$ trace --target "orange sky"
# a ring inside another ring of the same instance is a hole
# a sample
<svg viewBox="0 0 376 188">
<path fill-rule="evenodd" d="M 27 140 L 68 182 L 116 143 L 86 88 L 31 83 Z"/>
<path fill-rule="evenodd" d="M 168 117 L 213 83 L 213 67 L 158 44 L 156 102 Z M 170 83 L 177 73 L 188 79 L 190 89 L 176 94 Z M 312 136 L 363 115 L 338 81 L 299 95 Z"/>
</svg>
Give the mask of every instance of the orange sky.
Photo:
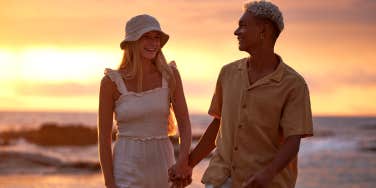
<svg viewBox="0 0 376 188">
<path fill-rule="evenodd" d="M 122 0 L 104 1 L 80 0 L 48 0 L 1 0 L 0 5 L 0 65 L 1 69 L 0 80 L 0 110 L 96 111 L 99 83 L 105 67 L 116 68 L 121 58 L 119 43 L 124 36 L 125 21 L 136 14 L 147 13 L 159 18 L 163 30 L 170 34 L 170 40 L 164 48 L 167 59 L 176 61 L 182 77 L 190 111 L 194 113 L 206 112 L 210 102 L 218 72 L 223 65 L 248 55 L 237 50 L 237 41 L 233 34 L 239 17 L 242 13 L 243 0 L 183 0 L 169 1 L 165 0 L 143 1 Z M 311 1 L 280 0 L 272 2 L 278 4 L 285 17 L 285 29 L 277 42 L 276 52 L 280 54 L 286 63 L 293 67 L 304 76 L 310 88 L 312 108 L 314 115 L 376 115 L 376 59 L 372 53 L 376 50 L 376 2 L 368 0 L 337 0 L 329 1 L 323 0 Z"/>
</svg>

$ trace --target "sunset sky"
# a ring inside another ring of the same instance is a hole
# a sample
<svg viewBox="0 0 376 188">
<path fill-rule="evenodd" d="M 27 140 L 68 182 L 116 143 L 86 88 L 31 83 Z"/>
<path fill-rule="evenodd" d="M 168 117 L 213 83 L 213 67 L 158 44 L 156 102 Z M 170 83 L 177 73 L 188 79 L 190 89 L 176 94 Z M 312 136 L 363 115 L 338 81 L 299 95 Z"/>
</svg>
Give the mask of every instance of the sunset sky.
<svg viewBox="0 0 376 188">
<path fill-rule="evenodd" d="M 144 13 L 150 14 L 158 18 L 164 31 L 170 35 L 170 39 L 163 50 L 168 60 L 175 60 L 182 77 L 189 108 L 191 113 L 202 113 L 207 111 L 220 68 L 230 62 L 249 55 L 238 51 L 237 42 L 233 32 L 242 13 L 243 0 L 154 0 L 148 1 L 116 0 L 0 0 L 0 111 L 85 111 L 96 112 L 98 105 L 99 82 L 103 76 L 104 67 L 116 68 L 121 60 L 122 52 L 119 47 L 119 43 L 124 37 L 124 27 L 127 20 L 133 16 Z M 286 63 L 294 68 L 305 77 L 310 89 L 312 109 L 314 115 L 376 115 L 376 59 L 374 53 L 376 49 L 376 0 L 299 0 L 274 0 L 284 14 L 285 28 L 277 42 L 276 51 Z"/>
</svg>

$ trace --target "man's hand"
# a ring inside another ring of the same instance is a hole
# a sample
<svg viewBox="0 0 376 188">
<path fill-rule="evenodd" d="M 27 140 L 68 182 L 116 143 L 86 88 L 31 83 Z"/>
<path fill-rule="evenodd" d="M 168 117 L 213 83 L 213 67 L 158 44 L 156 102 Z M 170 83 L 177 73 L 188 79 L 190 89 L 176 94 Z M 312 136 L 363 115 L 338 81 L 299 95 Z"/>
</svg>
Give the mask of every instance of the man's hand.
<svg viewBox="0 0 376 188">
<path fill-rule="evenodd" d="M 247 180 L 243 183 L 242 187 L 245 188 L 267 188 L 267 187 L 271 182 L 273 179 L 275 175 L 275 173 L 271 170 L 267 168 L 261 171 L 260 171 L 252 176 Z"/>
<path fill-rule="evenodd" d="M 296 157 L 299 150 L 301 135 L 294 135 L 286 138 L 286 140 L 282 145 L 275 157 L 273 161 L 264 169 L 258 172 L 252 176 L 246 181 L 243 183 L 243 187 L 252 188 L 262 188 L 267 187 L 276 175 L 277 174 L 284 168 L 288 165 L 290 161 Z"/>
<path fill-rule="evenodd" d="M 192 180 L 192 170 L 193 170 L 189 165 L 182 167 L 178 164 L 174 164 L 173 166 L 168 169 L 169 181 L 173 183 L 171 186 L 171 188 L 183 188 L 191 184 Z"/>
</svg>

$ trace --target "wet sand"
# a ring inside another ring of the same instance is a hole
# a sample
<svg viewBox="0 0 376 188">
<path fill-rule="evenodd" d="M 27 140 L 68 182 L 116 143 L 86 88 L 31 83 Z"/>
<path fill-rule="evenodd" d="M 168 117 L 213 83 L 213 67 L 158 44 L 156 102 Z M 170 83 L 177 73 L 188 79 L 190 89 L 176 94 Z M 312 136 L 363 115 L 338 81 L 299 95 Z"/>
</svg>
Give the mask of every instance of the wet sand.
<svg viewBox="0 0 376 188">
<path fill-rule="evenodd" d="M 328 125 L 315 127 L 315 136 L 311 138 L 303 139 L 299 154 L 299 173 L 296 188 L 331 188 L 335 187 L 346 188 L 376 188 L 376 124 L 372 123 L 357 123 L 360 119 L 342 118 L 338 118 L 328 121 Z M 83 146 L 56 147 L 56 145 L 67 145 L 67 142 L 62 138 L 59 143 L 48 144 L 41 146 L 27 143 L 33 141 L 36 143 L 50 143 L 48 138 L 41 135 L 43 131 L 37 132 L 15 132 L 5 135 L 8 141 L 4 141 L 2 146 L 0 146 L 0 188 L 75 188 L 79 187 L 86 188 L 100 188 L 104 187 L 103 178 L 99 170 L 97 158 L 97 149 L 95 145 L 84 146 L 88 143 L 82 143 Z M 208 164 L 209 160 L 205 159 L 194 169 L 193 176 L 193 183 L 188 187 L 195 188 L 204 187 L 200 182 L 201 177 Z M 91 130 L 85 132 L 81 130 L 79 136 L 86 138 L 93 134 Z M 17 142 L 14 146 L 12 138 L 17 138 L 22 137 L 28 141 Z M 43 130 L 58 132 L 54 126 L 47 127 Z M 38 134 L 38 140 L 32 139 L 34 134 Z M 70 130 L 76 130 L 78 127 L 71 127 Z M 318 125 L 326 122 L 317 122 Z M 337 123 L 333 120 L 343 121 Z M 75 154 L 74 158 L 69 154 Z M 91 143 L 96 141 L 92 139 Z"/>
<path fill-rule="evenodd" d="M 13 175 L 0 175 L 0 187 L 3 188 L 75 188 L 79 187 L 84 188 L 104 188 L 104 181 L 101 173 L 78 173 L 74 174 L 70 173 L 60 173 L 56 174 L 27 174 L 19 175 L 21 174 Z M 200 182 L 201 175 L 208 164 L 207 160 L 199 164 L 194 171 L 192 184 L 188 187 L 193 188 L 199 188 L 204 186 Z"/>
<path fill-rule="evenodd" d="M 374 188 L 376 185 L 376 153 L 372 150 L 363 150 L 361 145 L 354 139 L 349 139 L 346 137 L 327 137 L 329 138 L 313 139 L 306 140 L 302 143 L 301 152 L 299 156 L 299 174 L 296 188 L 331 188 L 335 187 L 348 188 Z M 103 180 L 101 173 L 97 171 L 79 171 L 75 170 L 71 171 L 50 171 L 52 172 L 45 171 L 41 174 L 35 173 L 35 168 L 31 174 L 24 170 L 22 174 L 0 174 L 0 188 L 75 188 L 79 187 L 92 188 L 100 188 L 104 187 Z M 201 177 L 208 164 L 209 160 L 205 159 L 194 169 L 193 176 L 193 183 L 188 187 L 195 188 L 205 187 L 200 182 Z M 6 166 L 0 166 L 0 170 Z"/>
</svg>

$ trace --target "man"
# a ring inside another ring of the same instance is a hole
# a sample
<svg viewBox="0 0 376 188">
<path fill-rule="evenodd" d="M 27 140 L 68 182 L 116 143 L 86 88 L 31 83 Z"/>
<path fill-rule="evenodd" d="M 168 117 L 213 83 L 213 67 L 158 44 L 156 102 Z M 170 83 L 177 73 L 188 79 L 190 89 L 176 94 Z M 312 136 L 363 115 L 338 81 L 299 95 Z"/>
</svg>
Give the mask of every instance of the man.
<svg viewBox="0 0 376 188">
<path fill-rule="evenodd" d="M 297 177 L 297 156 L 301 138 L 313 135 L 312 120 L 308 88 L 303 78 L 296 72 L 282 61 L 281 57 L 274 53 L 275 43 L 284 26 L 282 15 L 278 7 L 267 1 L 255 1 L 245 4 L 245 10 L 239 21 L 239 25 L 234 33 L 237 37 L 239 42 L 239 50 L 249 53 L 250 57 L 242 59 L 226 65 L 221 70 L 217 82 L 216 88 L 209 111 L 214 118 L 194 150 L 190 153 L 190 164 L 192 168 L 215 148 L 217 148 L 201 181 L 208 187 L 217 187 L 288 188 L 294 187 Z"/>
</svg>

